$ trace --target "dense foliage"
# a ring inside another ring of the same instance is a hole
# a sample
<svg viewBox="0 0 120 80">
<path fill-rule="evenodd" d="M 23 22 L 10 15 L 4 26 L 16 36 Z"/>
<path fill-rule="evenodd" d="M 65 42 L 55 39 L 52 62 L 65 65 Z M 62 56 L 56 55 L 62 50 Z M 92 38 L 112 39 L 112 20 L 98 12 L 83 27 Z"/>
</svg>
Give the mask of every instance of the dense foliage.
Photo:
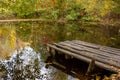
<svg viewBox="0 0 120 80">
<path fill-rule="evenodd" d="M 24 0 L 26 1 L 20 0 L 1 0 L 0 3 L 0 17 L 5 16 L 12 15 L 16 17 L 23 18 L 42 18 L 58 20 L 90 20 L 99 20 L 109 18 L 117 18 L 120 14 L 120 1 L 118 0 Z M 115 15 L 117 16 L 114 16 Z"/>
</svg>

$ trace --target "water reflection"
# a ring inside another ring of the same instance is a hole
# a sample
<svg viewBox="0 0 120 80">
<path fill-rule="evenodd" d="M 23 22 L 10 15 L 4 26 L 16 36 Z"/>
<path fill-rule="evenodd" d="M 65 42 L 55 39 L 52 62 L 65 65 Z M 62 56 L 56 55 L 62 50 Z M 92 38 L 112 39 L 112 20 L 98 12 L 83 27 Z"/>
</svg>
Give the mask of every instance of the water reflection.
<svg viewBox="0 0 120 80">
<path fill-rule="evenodd" d="M 34 24 L 28 25 L 24 24 L 20 24 L 18 28 L 17 26 L 17 30 L 19 37 L 26 41 L 30 40 L 29 41 L 33 44 L 31 45 L 37 48 L 35 49 L 38 50 L 39 46 L 38 44 L 42 44 L 56 42 L 67 40 L 73 40 L 78 39 L 76 40 L 81 40 L 94 43 L 98 44 L 111 46 L 114 47 L 120 48 L 119 43 L 120 45 L 120 34 L 119 29 L 120 31 L 120 26 L 103 26 L 92 24 L 60 24 L 54 23 L 50 23 L 48 24 Z M 23 28 L 20 28 L 21 27 Z"/>
<path fill-rule="evenodd" d="M 14 51 L 14 50 L 25 47 L 27 45 L 31 45 L 27 42 L 23 42 L 20 38 L 19 39 L 17 35 L 15 26 L 11 25 L 12 26 L 4 26 L 0 27 L 0 54 L 1 52 L 0 56 L 0 60 L 3 59 L 3 60 L 11 56 Z"/>
<path fill-rule="evenodd" d="M 3 27 L 0 27 L 0 59 L 4 59 L 10 56 L 12 52 L 16 49 L 16 35 L 15 28 L 11 26 L 7 26 Z"/>
<path fill-rule="evenodd" d="M 48 80 L 76 80 L 76 78 L 81 78 L 78 76 L 74 76 L 73 72 L 74 74 L 76 68 L 75 67 L 72 74 L 63 71 L 67 71 L 65 70 L 58 67 L 60 66 L 53 65 L 48 68 L 50 69 L 46 69 L 44 66 L 46 65 L 43 63 L 45 61 L 48 55 L 48 54 L 45 48 L 45 44 L 48 43 L 58 42 L 68 40 L 76 40 L 74 39 L 95 43 L 97 44 L 110 46 L 120 48 L 120 27 L 118 26 L 103 26 L 92 24 L 78 24 L 70 23 L 72 24 L 66 23 L 68 24 L 47 23 L 24 23 L 20 22 L 22 23 L 1 25 L 0 30 L 0 56 L 1 58 L 12 54 L 13 51 L 22 47 L 23 48 L 30 43 L 32 48 L 28 47 L 24 49 L 26 50 L 21 50 L 22 53 L 16 54 L 16 51 L 13 56 L 6 61 L 0 61 L 1 67 L 0 77 L 11 79 L 16 78 L 23 76 L 20 78 L 38 79 L 43 80 L 47 79 Z M 19 75 L 16 77 L 15 76 L 15 74 Z M 10 67 L 5 67 L 5 66 L 9 66 Z M 6 51 L 7 53 L 7 54 L 5 53 Z M 68 65 L 73 65 L 71 64 L 70 64 Z M 25 77 L 26 75 L 27 77 L 27 78 Z M 35 53 L 40 53 L 38 54 Z"/>
</svg>

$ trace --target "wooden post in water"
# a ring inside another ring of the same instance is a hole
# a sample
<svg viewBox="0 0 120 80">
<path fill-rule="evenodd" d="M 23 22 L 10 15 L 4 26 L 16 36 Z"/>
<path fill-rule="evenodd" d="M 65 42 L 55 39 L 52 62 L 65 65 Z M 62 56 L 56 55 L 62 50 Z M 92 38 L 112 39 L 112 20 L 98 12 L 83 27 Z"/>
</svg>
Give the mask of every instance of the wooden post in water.
<svg viewBox="0 0 120 80">
<path fill-rule="evenodd" d="M 55 55 L 59 52 L 53 48 L 51 48 L 51 47 L 47 45 L 47 49 L 50 54 L 50 55 L 46 61 L 46 62 L 51 64 L 53 62 L 55 58 Z"/>
<path fill-rule="evenodd" d="M 90 63 L 89 64 L 86 74 L 87 75 L 88 75 L 94 70 L 95 66 L 95 59 L 92 59 Z"/>
<path fill-rule="evenodd" d="M 47 50 L 50 54 L 50 56 L 46 59 L 45 63 L 46 61 L 46 66 L 44 67 L 48 68 L 50 64 L 51 65 L 52 64 L 52 60 L 53 58 L 52 54 L 51 47 L 47 46 L 46 48 Z"/>
</svg>

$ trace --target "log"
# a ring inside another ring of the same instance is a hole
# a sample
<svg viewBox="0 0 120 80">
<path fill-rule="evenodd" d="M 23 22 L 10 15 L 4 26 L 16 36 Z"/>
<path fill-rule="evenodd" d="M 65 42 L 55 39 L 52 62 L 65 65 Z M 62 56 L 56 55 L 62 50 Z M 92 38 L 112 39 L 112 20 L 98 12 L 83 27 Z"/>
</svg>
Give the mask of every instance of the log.
<svg viewBox="0 0 120 80">
<path fill-rule="evenodd" d="M 11 22 L 22 22 L 35 21 L 41 21 L 52 22 L 56 20 L 44 19 L 9 19 L 7 20 L 0 20 L 0 23 Z"/>
</svg>

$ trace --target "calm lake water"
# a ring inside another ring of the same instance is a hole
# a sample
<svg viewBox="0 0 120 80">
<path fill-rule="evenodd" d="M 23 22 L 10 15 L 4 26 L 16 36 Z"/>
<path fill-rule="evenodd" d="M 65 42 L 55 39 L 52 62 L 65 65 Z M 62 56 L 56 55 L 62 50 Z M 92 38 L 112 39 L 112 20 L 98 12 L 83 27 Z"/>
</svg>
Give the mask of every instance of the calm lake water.
<svg viewBox="0 0 120 80">
<path fill-rule="evenodd" d="M 40 23 L 34 22 L 19 22 L 21 23 L 12 24 L 14 23 L 9 23 L 1 24 L 0 27 L 0 60 L 1 58 L 0 65 L 1 63 L 0 70 L 0 79 L 4 80 L 8 79 L 9 80 L 13 80 L 19 79 L 24 80 L 77 80 L 76 78 L 71 75 L 69 75 L 62 71 L 52 66 L 51 66 L 47 69 L 45 68 L 45 64 L 44 62 L 48 56 L 48 53 L 45 48 L 45 44 L 47 43 L 51 43 L 63 41 L 68 40 L 80 40 L 98 44 L 112 47 L 119 48 L 120 48 L 120 26 L 105 26 L 93 24 L 68 23 L 64 24 L 52 23 L 46 23 L 38 22 Z M 5 59 L 6 57 L 7 59 L 7 60 Z M 14 76 L 17 75 L 17 77 Z"/>
</svg>

